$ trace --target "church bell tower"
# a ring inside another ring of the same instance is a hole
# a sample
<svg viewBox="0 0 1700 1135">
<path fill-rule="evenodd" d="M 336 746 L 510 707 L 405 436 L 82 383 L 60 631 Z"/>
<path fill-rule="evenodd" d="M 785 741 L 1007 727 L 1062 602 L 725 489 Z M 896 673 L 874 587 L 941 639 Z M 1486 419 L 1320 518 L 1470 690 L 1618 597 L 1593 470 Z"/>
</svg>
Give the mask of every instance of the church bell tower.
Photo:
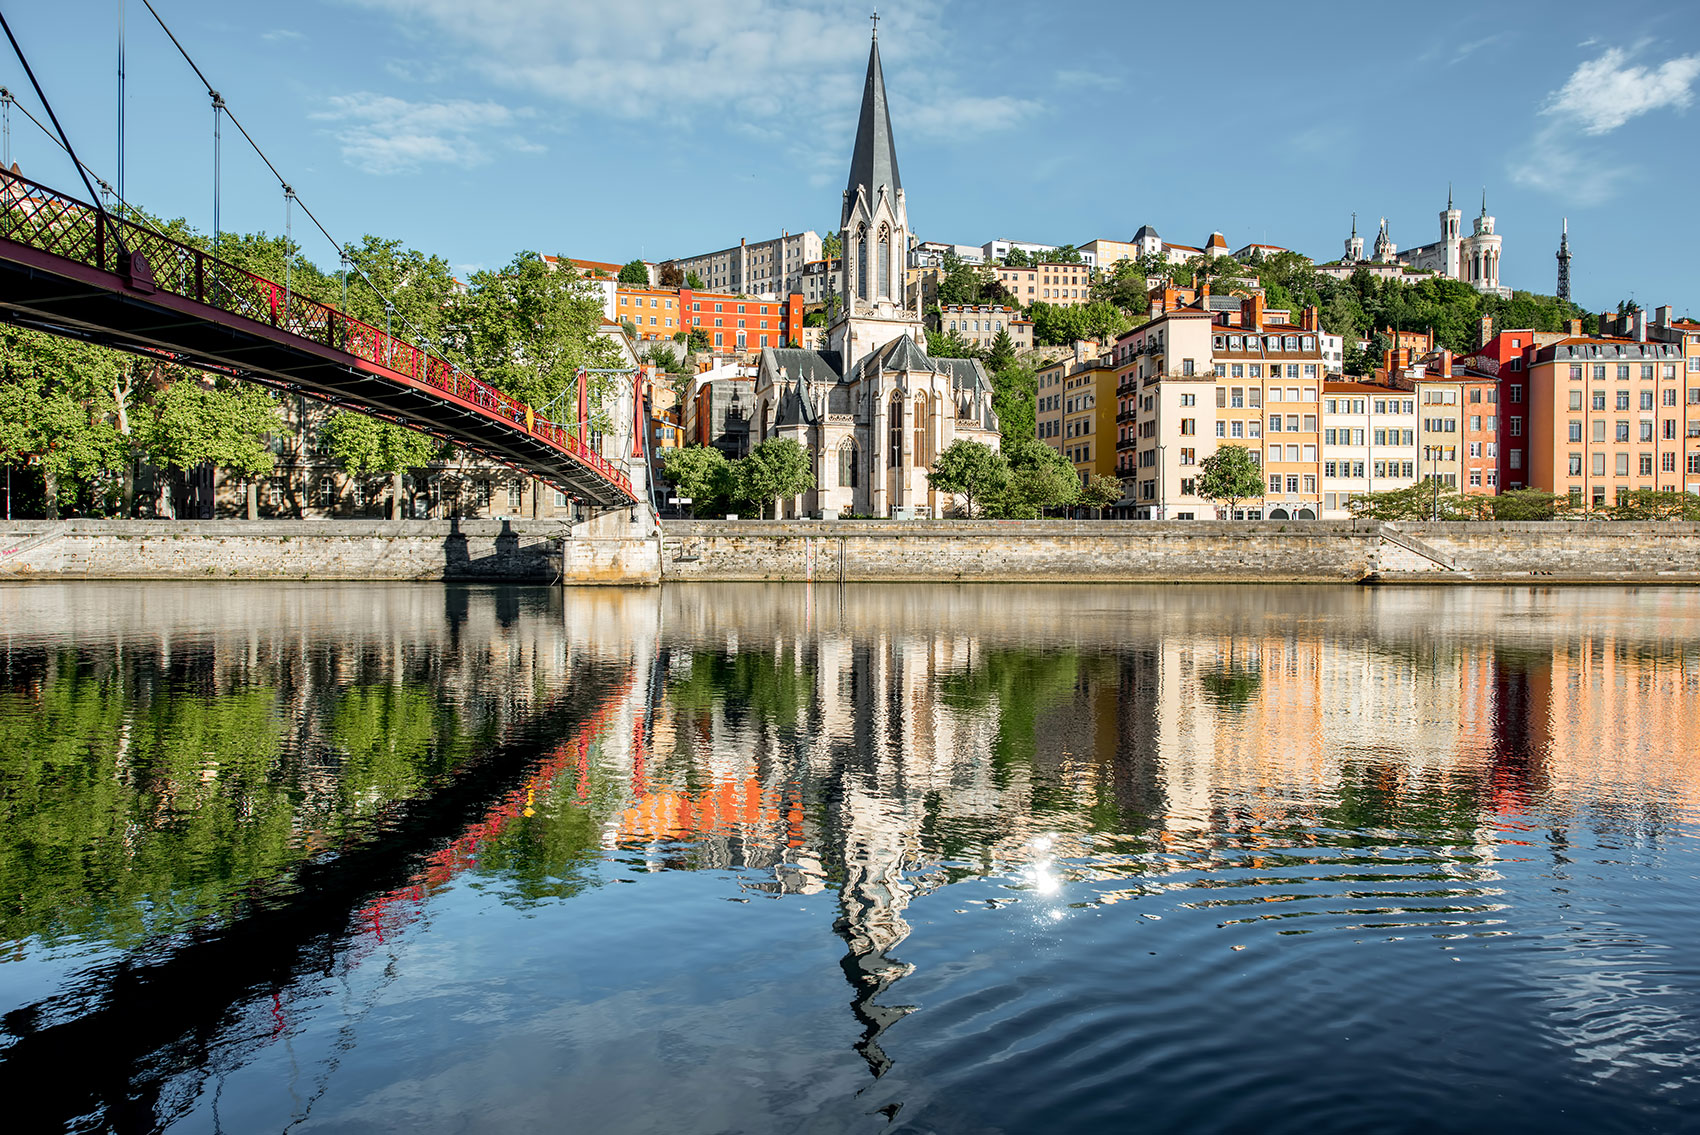
<svg viewBox="0 0 1700 1135">
<path fill-rule="evenodd" d="M 852 160 L 843 200 L 840 231 L 842 258 L 839 293 L 844 304 L 828 331 L 829 347 L 842 353 L 846 368 L 867 352 L 903 335 L 925 348 L 917 294 L 914 311 L 906 304 L 906 266 L 910 237 L 879 52 L 876 18 Z"/>
</svg>

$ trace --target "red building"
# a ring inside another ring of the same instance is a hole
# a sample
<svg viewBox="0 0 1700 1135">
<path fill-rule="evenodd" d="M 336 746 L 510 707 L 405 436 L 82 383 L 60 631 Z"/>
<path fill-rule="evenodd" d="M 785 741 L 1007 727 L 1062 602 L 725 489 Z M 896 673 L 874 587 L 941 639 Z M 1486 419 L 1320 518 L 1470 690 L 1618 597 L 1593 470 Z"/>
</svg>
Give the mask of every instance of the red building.
<svg viewBox="0 0 1700 1135">
<path fill-rule="evenodd" d="M 687 289 L 679 292 L 685 328 L 690 331 L 701 330 L 712 348 L 735 351 L 757 351 L 766 347 L 784 347 L 801 339 L 805 300 L 801 293 L 793 293 L 783 300 L 765 301 L 735 295 Z"/>
</svg>

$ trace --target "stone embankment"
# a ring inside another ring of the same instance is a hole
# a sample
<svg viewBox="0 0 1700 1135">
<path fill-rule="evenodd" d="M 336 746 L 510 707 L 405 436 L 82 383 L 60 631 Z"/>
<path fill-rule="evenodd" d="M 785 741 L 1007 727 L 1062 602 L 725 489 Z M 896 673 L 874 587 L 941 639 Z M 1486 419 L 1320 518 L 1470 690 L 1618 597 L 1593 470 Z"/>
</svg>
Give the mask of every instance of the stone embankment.
<svg viewBox="0 0 1700 1135">
<path fill-rule="evenodd" d="M 394 580 L 463 580 L 622 585 L 693 581 L 930 582 L 1403 582 L 1700 583 L 1700 524 L 1540 523 L 1383 524 L 1342 522 L 800 521 L 664 522 L 661 526 L 621 509 L 594 523 L 569 526 L 558 521 L 0 521 L 0 578 Z"/>
</svg>

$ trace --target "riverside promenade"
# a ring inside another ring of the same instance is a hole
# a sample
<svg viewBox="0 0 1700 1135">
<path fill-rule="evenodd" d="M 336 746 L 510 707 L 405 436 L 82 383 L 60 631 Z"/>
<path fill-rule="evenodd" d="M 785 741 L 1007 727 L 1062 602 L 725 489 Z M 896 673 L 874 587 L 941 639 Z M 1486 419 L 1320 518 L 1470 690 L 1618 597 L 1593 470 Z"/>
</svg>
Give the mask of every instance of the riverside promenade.
<svg viewBox="0 0 1700 1135">
<path fill-rule="evenodd" d="M 619 511 L 593 524 L 514 520 L 420 521 L 128 521 L 106 520 L 17 521 L 0 524 L 0 581 L 37 578 L 132 579 L 448 580 L 620 585 L 697 581 L 1037 583 L 1041 582 L 1594 583 L 1700 583 L 1700 524 L 1587 522 L 1488 523 L 987 521 L 651 521 Z"/>
</svg>

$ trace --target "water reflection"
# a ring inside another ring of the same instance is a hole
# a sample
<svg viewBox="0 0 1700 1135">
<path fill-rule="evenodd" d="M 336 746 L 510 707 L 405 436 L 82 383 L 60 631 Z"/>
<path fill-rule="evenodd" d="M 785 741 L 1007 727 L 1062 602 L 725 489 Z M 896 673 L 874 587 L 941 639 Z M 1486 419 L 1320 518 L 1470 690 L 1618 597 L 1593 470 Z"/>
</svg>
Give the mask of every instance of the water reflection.
<svg viewBox="0 0 1700 1135">
<path fill-rule="evenodd" d="M 740 1130 L 794 1129 L 798 1107 L 829 1125 L 1090 1130 L 1137 1111 L 1160 1127 L 1363 1128 L 1403 1114 L 1445 1114 L 1459 1126 L 1553 1113 L 1619 1128 L 1694 1102 L 1696 979 L 1669 962 L 1691 928 L 1665 891 L 1696 870 L 1697 765 L 1686 729 L 1700 684 L 1700 597 L 1679 591 L 694 586 L 646 592 L 399 588 L 175 588 L 0 588 L 0 861 L 0 928 L 0 1082 L 54 1123 L 147 1131 L 189 1118 L 354 1125 L 382 1097 L 386 1125 L 444 1126 L 496 1104 L 489 1078 L 455 1079 L 448 1056 L 529 1039 L 542 1061 L 499 1091 L 509 1124 L 622 1099 L 614 1129 L 674 1129 L 687 1098 Z M 1479 1100 L 1428 1095 L 1470 1062 L 1506 1079 Z M 399 1103 L 412 1074 L 391 1048 L 440 1070 L 432 1107 Z M 27 1090 L 70 1063 L 104 1070 L 61 1097 Z M 747 1059 L 786 1091 L 754 1092 L 713 1065 Z M 1231 1039 L 1278 1037 L 1284 1053 L 1236 1061 Z M 673 982 L 675 973 L 789 973 L 775 980 Z"/>
</svg>

